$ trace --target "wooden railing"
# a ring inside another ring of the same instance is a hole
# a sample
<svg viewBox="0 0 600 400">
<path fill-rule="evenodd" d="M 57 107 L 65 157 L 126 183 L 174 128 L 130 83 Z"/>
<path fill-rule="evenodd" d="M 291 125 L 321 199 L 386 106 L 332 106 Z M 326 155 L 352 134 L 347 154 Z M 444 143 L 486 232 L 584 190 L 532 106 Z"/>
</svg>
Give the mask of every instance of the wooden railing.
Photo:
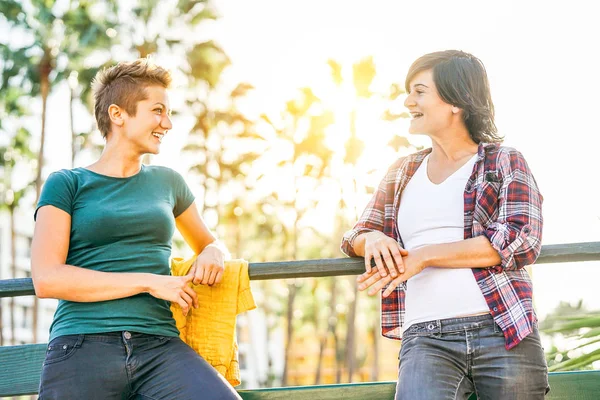
<svg viewBox="0 0 600 400">
<path fill-rule="evenodd" d="M 370 398 L 375 399 L 393 399 L 395 382 L 371 382 L 365 383 L 249 390 L 241 390 L 240 394 L 245 400 L 304 399 L 342 399 L 346 400 Z M 5 396 L 32 394 L 37 392 L 42 363 L 46 347 L 45 343 L 29 345 L 0 347 L 0 397 Z M 258 280 L 355 275 L 364 272 L 364 262 L 362 258 L 340 258 L 334 259 L 255 263 L 249 263 L 249 275 L 251 280 Z M 569 373 L 550 373 L 551 392 L 547 399 L 600 399 L 600 371 L 584 371 Z M 600 261 L 600 242 L 561 244 L 544 246 L 536 264 L 586 261 Z M 0 297 L 35 295 L 34 287 L 30 278 L 18 279 L 0 280 Z"/>
</svg>

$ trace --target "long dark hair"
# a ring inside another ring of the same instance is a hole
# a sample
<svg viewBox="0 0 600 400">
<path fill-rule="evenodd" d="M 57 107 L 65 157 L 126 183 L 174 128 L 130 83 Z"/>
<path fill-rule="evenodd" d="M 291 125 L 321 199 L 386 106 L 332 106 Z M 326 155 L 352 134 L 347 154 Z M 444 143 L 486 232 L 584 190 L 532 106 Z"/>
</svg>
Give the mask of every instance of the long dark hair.
<svg viewBox="0 0 600 400">
<path fill-rule="evenodd" d="M 477 143 L 484 142 L 492 143 L 502 141 L 504 137 L 498 135 L 494 119 L 494 107 L 491 96 L 487 74 L 483 63 L 476 57 L 466 52 L 455 50 L 447 50 L 427 54 L 417 59 L 411 66 L 406 78 L 405 85 L 407 92 L 409 91 L 409 84 L 416 74 L 426 70 L 432 70 L 433 78 L 439 94 L 443 101 L 459 108 L 463 111 L 463 120 L 473 141 Z"/>
</svg>

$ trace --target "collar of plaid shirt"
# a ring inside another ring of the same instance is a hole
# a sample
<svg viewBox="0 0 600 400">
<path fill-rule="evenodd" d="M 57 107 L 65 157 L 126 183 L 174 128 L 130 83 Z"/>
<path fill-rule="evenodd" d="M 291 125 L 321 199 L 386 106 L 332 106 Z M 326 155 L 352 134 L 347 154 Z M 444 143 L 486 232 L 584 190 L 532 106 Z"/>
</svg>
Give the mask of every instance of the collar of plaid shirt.
<svg viewBox="0 0 600 400">
<path fill-rule="evenodd" d="M 524 267 L 535 262 L 541 249 L 542 223 L 541 205 L 543 200 L 531 171 L 521 153 L 514 149 L 494 144 L 481 143 L 478 148 L 478 156 L 472 173 L 466 185 L 464 195 L 464 239 L 485 235 L 501 257 L 501 264 L 493 267 L 471 269 L 494 319 L 504 332 L 506 348 L 511 349 L 532 332 L 537 320 L 533 307 L 531 280 Z M 404 246 L 398 231 L 397 219 L 399 202 L 403 190 L 431 149 L 429 148 L 400 159 L 392 165 L 354 228 L 346 233 L 342 242 L 342 251 L 351 256 L 356 256 L 352 248 L 352 243 L 357 236 L 368 231 L 378 230 L 395 239 Z M 401 339 L 401 330 L 404 320 L 406 282 L 396 288 L 390 296 L 382 298 L 381 319 L 383 336 L 394 339 Z"/>
</svg>

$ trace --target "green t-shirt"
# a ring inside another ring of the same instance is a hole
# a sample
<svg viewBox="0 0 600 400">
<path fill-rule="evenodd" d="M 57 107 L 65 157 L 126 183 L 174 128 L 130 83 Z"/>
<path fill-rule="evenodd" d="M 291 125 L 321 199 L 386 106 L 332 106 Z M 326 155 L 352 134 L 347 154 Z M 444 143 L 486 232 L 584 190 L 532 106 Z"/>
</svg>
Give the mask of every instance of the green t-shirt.
<svg viewBox="0 0 600 400">
<path fill-rule="evenodd" d="M 71 214 L 70 242 L 66 264 L 106 272 L 140 272 L 164 275 L 170 275 L 171 242 L 175 227 L 175 219 L 193 203 L 194 197 L 181 175 L 168 168 L 157 166 L 142 166 L 141 171 L 134 176 L 123 178 L 105 176 L 83 168 L 56 171 L 50 175 L 44 186 L 36 210 L 45 205 L 51 205 Z M 175 337 L 179 334 L 170 310 L 170 303 L 147 294 L 139 294 L 134 296 L 115 300 L 85 303 L 60 300 L 50 330 L 50 340 L 58 336 L 72 334 L 85 334 L 128 330 L 135 332 Z"/>
</svg>

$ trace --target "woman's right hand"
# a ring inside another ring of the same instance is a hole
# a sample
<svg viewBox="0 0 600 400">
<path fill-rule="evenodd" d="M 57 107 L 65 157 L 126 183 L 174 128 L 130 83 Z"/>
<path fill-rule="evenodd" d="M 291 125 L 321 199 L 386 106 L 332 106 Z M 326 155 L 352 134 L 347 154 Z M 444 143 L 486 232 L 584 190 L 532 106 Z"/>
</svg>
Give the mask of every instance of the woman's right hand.
<svg viewBox="0 0 600 400">
<path fill-rule="evenodd" d="M 197 295 L 193 288 L 188 285 L 190 284 L 195 276 L 189 274 L 185 276 L 175 276 L 153 275 L 149 287 L 148 293 L 154 297 L 169 301 L 172 303 L 177 303 L 181 308 L 185 317 L 191 308 L 191 307 L 198 308 L 198 300 Z"/>
<path fill-rule="evenodd" d="M 408 251 L 402 248 L 397 241 L 381 232 L 377 231 L 364 233 L 364 249 L 365 273 L 358 278 L 359 282 L 371 276 L 374 271 L 372 271 L 371 260 L 374 259 L 379 274 L 383 279 L 389 274 L 393 279 L 404 272 L 404 267 L 402 257 L 408 255 Z"/>
</svg>

